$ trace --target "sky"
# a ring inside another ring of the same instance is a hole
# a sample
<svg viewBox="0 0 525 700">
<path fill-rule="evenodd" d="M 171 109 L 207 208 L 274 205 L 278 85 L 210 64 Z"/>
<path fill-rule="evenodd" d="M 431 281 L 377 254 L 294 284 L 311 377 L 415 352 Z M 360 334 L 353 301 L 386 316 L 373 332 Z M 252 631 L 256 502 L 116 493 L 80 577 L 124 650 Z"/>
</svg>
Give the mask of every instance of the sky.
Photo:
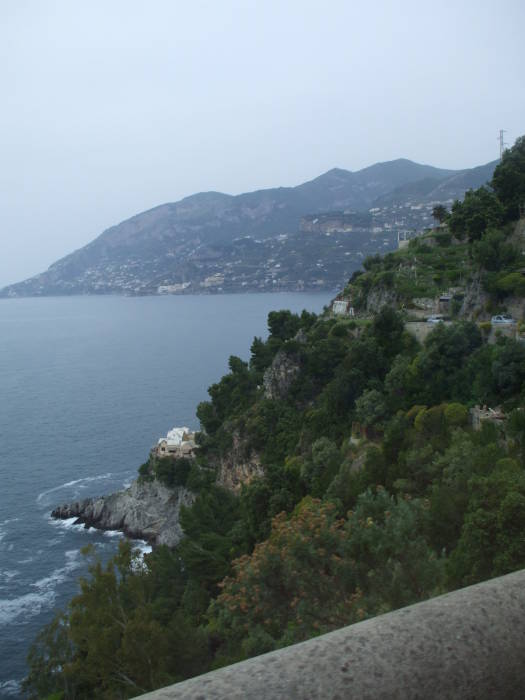
<svg viewBox="0 0 525 700">
<path fill-rule="evenodd" d="M 525 6 L 522 0 L 441 0 L 435 3 L 407 0 L 147 0 L 0 0 L 0 287 L 43 271 L 55 260 L 95 239 L 104 229 L 148 208 L 201 191 L 214 190 L 235 194 L 265 187 L 297 185 L 335 167 L 357 170 L 375 162 L 403 157 L 442 168 L 471 168 L 498 158 L 498 131 L 505 128 L 508 145 L 525 132 L 525 59 L 522 46 Z"/>
</svg>

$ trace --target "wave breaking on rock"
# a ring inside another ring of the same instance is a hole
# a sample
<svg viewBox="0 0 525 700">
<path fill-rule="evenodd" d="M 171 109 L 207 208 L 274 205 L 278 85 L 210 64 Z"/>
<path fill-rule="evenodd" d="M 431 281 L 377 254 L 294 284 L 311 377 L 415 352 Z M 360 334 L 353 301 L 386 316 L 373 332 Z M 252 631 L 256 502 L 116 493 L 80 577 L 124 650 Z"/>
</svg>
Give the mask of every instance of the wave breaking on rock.
<svg viewBox="0 0 525 700">
<path fill-rule="evenodd" d="M 75 523 L 102 530 L 122 531 L 130 539 L 142 539 L 153 546 L 162 545 L 175 547 L 184 535 L 179 521 L 180 507 L 191 505 L 195 497 L 193 493 L 184 487 L 168 488 L 157 480 L 145 481 L 137 479 L 128 489 L 109 495 L 86 499 L 57 507 L 51 513 L 52 517 L 62 520 L 76 518 Z"/>
</svg>

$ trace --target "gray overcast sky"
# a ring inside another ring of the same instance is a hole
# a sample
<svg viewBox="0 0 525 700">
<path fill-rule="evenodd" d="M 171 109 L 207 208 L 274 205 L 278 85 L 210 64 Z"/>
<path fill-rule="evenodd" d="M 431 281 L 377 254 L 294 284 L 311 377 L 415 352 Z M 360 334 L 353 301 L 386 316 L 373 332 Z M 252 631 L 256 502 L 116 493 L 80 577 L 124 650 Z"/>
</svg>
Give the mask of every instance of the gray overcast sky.
<svg viewBox="0 0 525 700">
<path fill-rule="evenodd" d="M 104 229 L 147 208 L 206 189 L 235 193 L 266 187 L 298 184 L 335 166 L 355 170 L 376 162 L 402 157 L 442 167 L 458 168 L 476 166 L 498 157 L 497 130 L 505 127 L 510 144 L 525 131 L 525 57 L 523 53 L 524 0 L 355 1 L 345 0 L 0 0 L 0 244 L 0 286 L 42 271 L 52 262 L 93 239 Z"/>
</svg>

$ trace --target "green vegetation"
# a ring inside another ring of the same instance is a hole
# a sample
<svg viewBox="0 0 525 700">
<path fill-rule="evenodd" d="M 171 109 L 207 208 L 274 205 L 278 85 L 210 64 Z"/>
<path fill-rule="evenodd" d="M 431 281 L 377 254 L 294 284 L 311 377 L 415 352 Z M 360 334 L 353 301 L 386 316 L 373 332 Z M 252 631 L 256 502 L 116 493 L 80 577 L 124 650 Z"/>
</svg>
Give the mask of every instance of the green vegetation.
<svg viewBox="0 0 525 700">
<path fill-rule="evenodd" d="M 495 171 L 492 181 L 492 186 L 503 208 L 505 221 L 512 221 L 518 218 L 525 204 L 525 136 L 518 138 L 515 144 L 511 149 L 504 152 L 501 162 Z"/>
<path fill-rule="evenodd" d="M 171 488 L 179 486 L 186 486 L 192 469 L 192 460 L 184 457 L 173 458 L 169 456 L 161 458 L 151 456 L 150 459 L 139 468 L 139 479 L 146 481 L 150 481 L 156 479 L 165 485 Z"/>
<path fill-rule="evenodd" d="M 433 209 L 432 214 L 435 219 L 441 224 L 447 220 L 449 215 L 447 210 L 445 206 L 441 205 L 436 205 Z"/>
<path fill-rule="evenodd" d="M 453 205 L 451 216 L 448 223 L 452 233 L 458 238 L 468 237 L 470 242 L 480 239 L 485 231 L 490 227 L 498 226 L 502 224 L 504 217 L 503 206 L 493 191 L 485 187 L 481 187 L 477 190 L 467 192 L 463 202 L 456 201 Z"/>
<path fill-rule="evenodd" d="M 269 314 L 269 340 L 254 339 L 249 362 L 231 356 L 228 374 L 209 389 L 210 399 L 197 407 L 202 429 L 198 459 L 191 466 L 162 460 L 140 469 L 142 478 L 156 477 L 172 485 L 185 483 L 197 493 L 193 507 L 182 510 L 181 523 L 186 536 L 173 551 L 160 546 L 142 562 L 126 543 L 107 567 L 93 559 L 89 575 L 66 611 L 41 633 L 32 650 L 26 688 L 32 698 L 125 698 L 258 653 L 262 653 L 455 588 L 525 567 L 525 344 L 502 336 L 492 345 L 484 343 L 485 330 L 466 320 L 436 326 L 421 345 L 405 330 L 402 315 L 385 305 L 367 324 L 281 311 Z M 348 289 L 365 303 L 367 294 L 379 286 L 390 288 L 407 301 L 471 273 L 476 264 L 497 303 L 501 295 L 519 290 L 516 275 L 517 257 L 511 224 L 506 223 L 515 199 L 498 199 L 507 177 L 515 177 L 513 152 L 501 164 L 499 188 L 475 195 L 454 206 L 448 222 L 463 221 L 463 240 L 428 245 L 422 238 L 397 254 L 366 260 L 364 273 L 353 276 Z M 220 461 L 231 455 L 233 445 L 239 461 L 256 454 L 265 471 L 234 495 L 216 483 L 215 474 Z M 507 419 L 473 430 L 468 411 L 476 404 L 501 405 Z M 284 362 L 292 379 L 270 399 L 263 382 Z M 485 224 L 487 211 L 502 211 L 502 227 Z M 417 258 L 417 280 L 410 266 Z M 514 148 L 525 149 L 523 139 Z"/>
<path fill-rule="evenodd" d="M 390 299 L 401 308 L 409 310 L 414 304 L 414 299 L 425 297 L 433 298 L 449 288 L 467 288 L 475 281 L 481 281 L 482 288 L 492 296 L 496 307 L 510 296 L 525 297 L 525 281 L 522 252 L 525 248 L 522 234 L 516 233 L 514 222 L 525 208 L 525 137 L 518 139 L 514 147 L 505 153 L 489 185 L 467 193 L 463 202 L 455 201 L 450 215 L 442 204 L 434 207 L 433 214 L 437 221 L 448 225 L 412 240 L 406 248 L 382 257 L 378 255 L 368 258 L 364 264 L 365 271 L 355 272 L 343 294 L 351 299 L 356 310 L 365 310 L 373 289 L 375 295 Z M 451 304 L 452 317 L 458 311 L 462 300 L 460 294 Z"/>
<path fill-rule="evenodd" d="M 395 253 L 390 253 L 382 257 L 370 258 L 365 261 L 366 272 L 353 278 L 345 290 L 345 296 L 352 296 L 354 307 L 358 310 L 364 309 L 371 290 L 386 290 L 400 306 L 411 307 L 413 299 L 420 297 L 434 297 L 448 287 L 468 284 L 470 280 L 471 268 L 471 246 L 466 242 L 458 242 L 454 245 L 441 245 L 442 237 L 449 234 L 440 233 L 413 239 L 407 247 Z"/>
</svg>

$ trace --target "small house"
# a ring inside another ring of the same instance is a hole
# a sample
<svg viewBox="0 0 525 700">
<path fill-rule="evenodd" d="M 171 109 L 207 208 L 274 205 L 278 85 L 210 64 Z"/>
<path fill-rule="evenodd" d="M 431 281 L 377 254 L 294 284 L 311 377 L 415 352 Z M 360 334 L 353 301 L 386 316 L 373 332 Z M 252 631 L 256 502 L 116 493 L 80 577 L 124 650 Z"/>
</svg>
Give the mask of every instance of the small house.
<svg viewBox="0 0 525 700">
<path fill-rule="evenodd" d="M 352 317 L 354 316 L 354 309 L 351 305 L 351 302 L 347 300 L 335 300 L 332 305 L 332 311 L 334 315 L 340 315 Z"/>
<path fill-rule="evenodd" d="M 154 449 L 156 456 L 161 457 L 166 457 L 170 456 L 175 458 L 180 457 L 193 457 L 196 449 L 195 437 L 195 433 L 191 432 L 189 428 L 185 427 L 175 427 L 168 432 L 166 437 L 160 438 Z"/>
</svg>

